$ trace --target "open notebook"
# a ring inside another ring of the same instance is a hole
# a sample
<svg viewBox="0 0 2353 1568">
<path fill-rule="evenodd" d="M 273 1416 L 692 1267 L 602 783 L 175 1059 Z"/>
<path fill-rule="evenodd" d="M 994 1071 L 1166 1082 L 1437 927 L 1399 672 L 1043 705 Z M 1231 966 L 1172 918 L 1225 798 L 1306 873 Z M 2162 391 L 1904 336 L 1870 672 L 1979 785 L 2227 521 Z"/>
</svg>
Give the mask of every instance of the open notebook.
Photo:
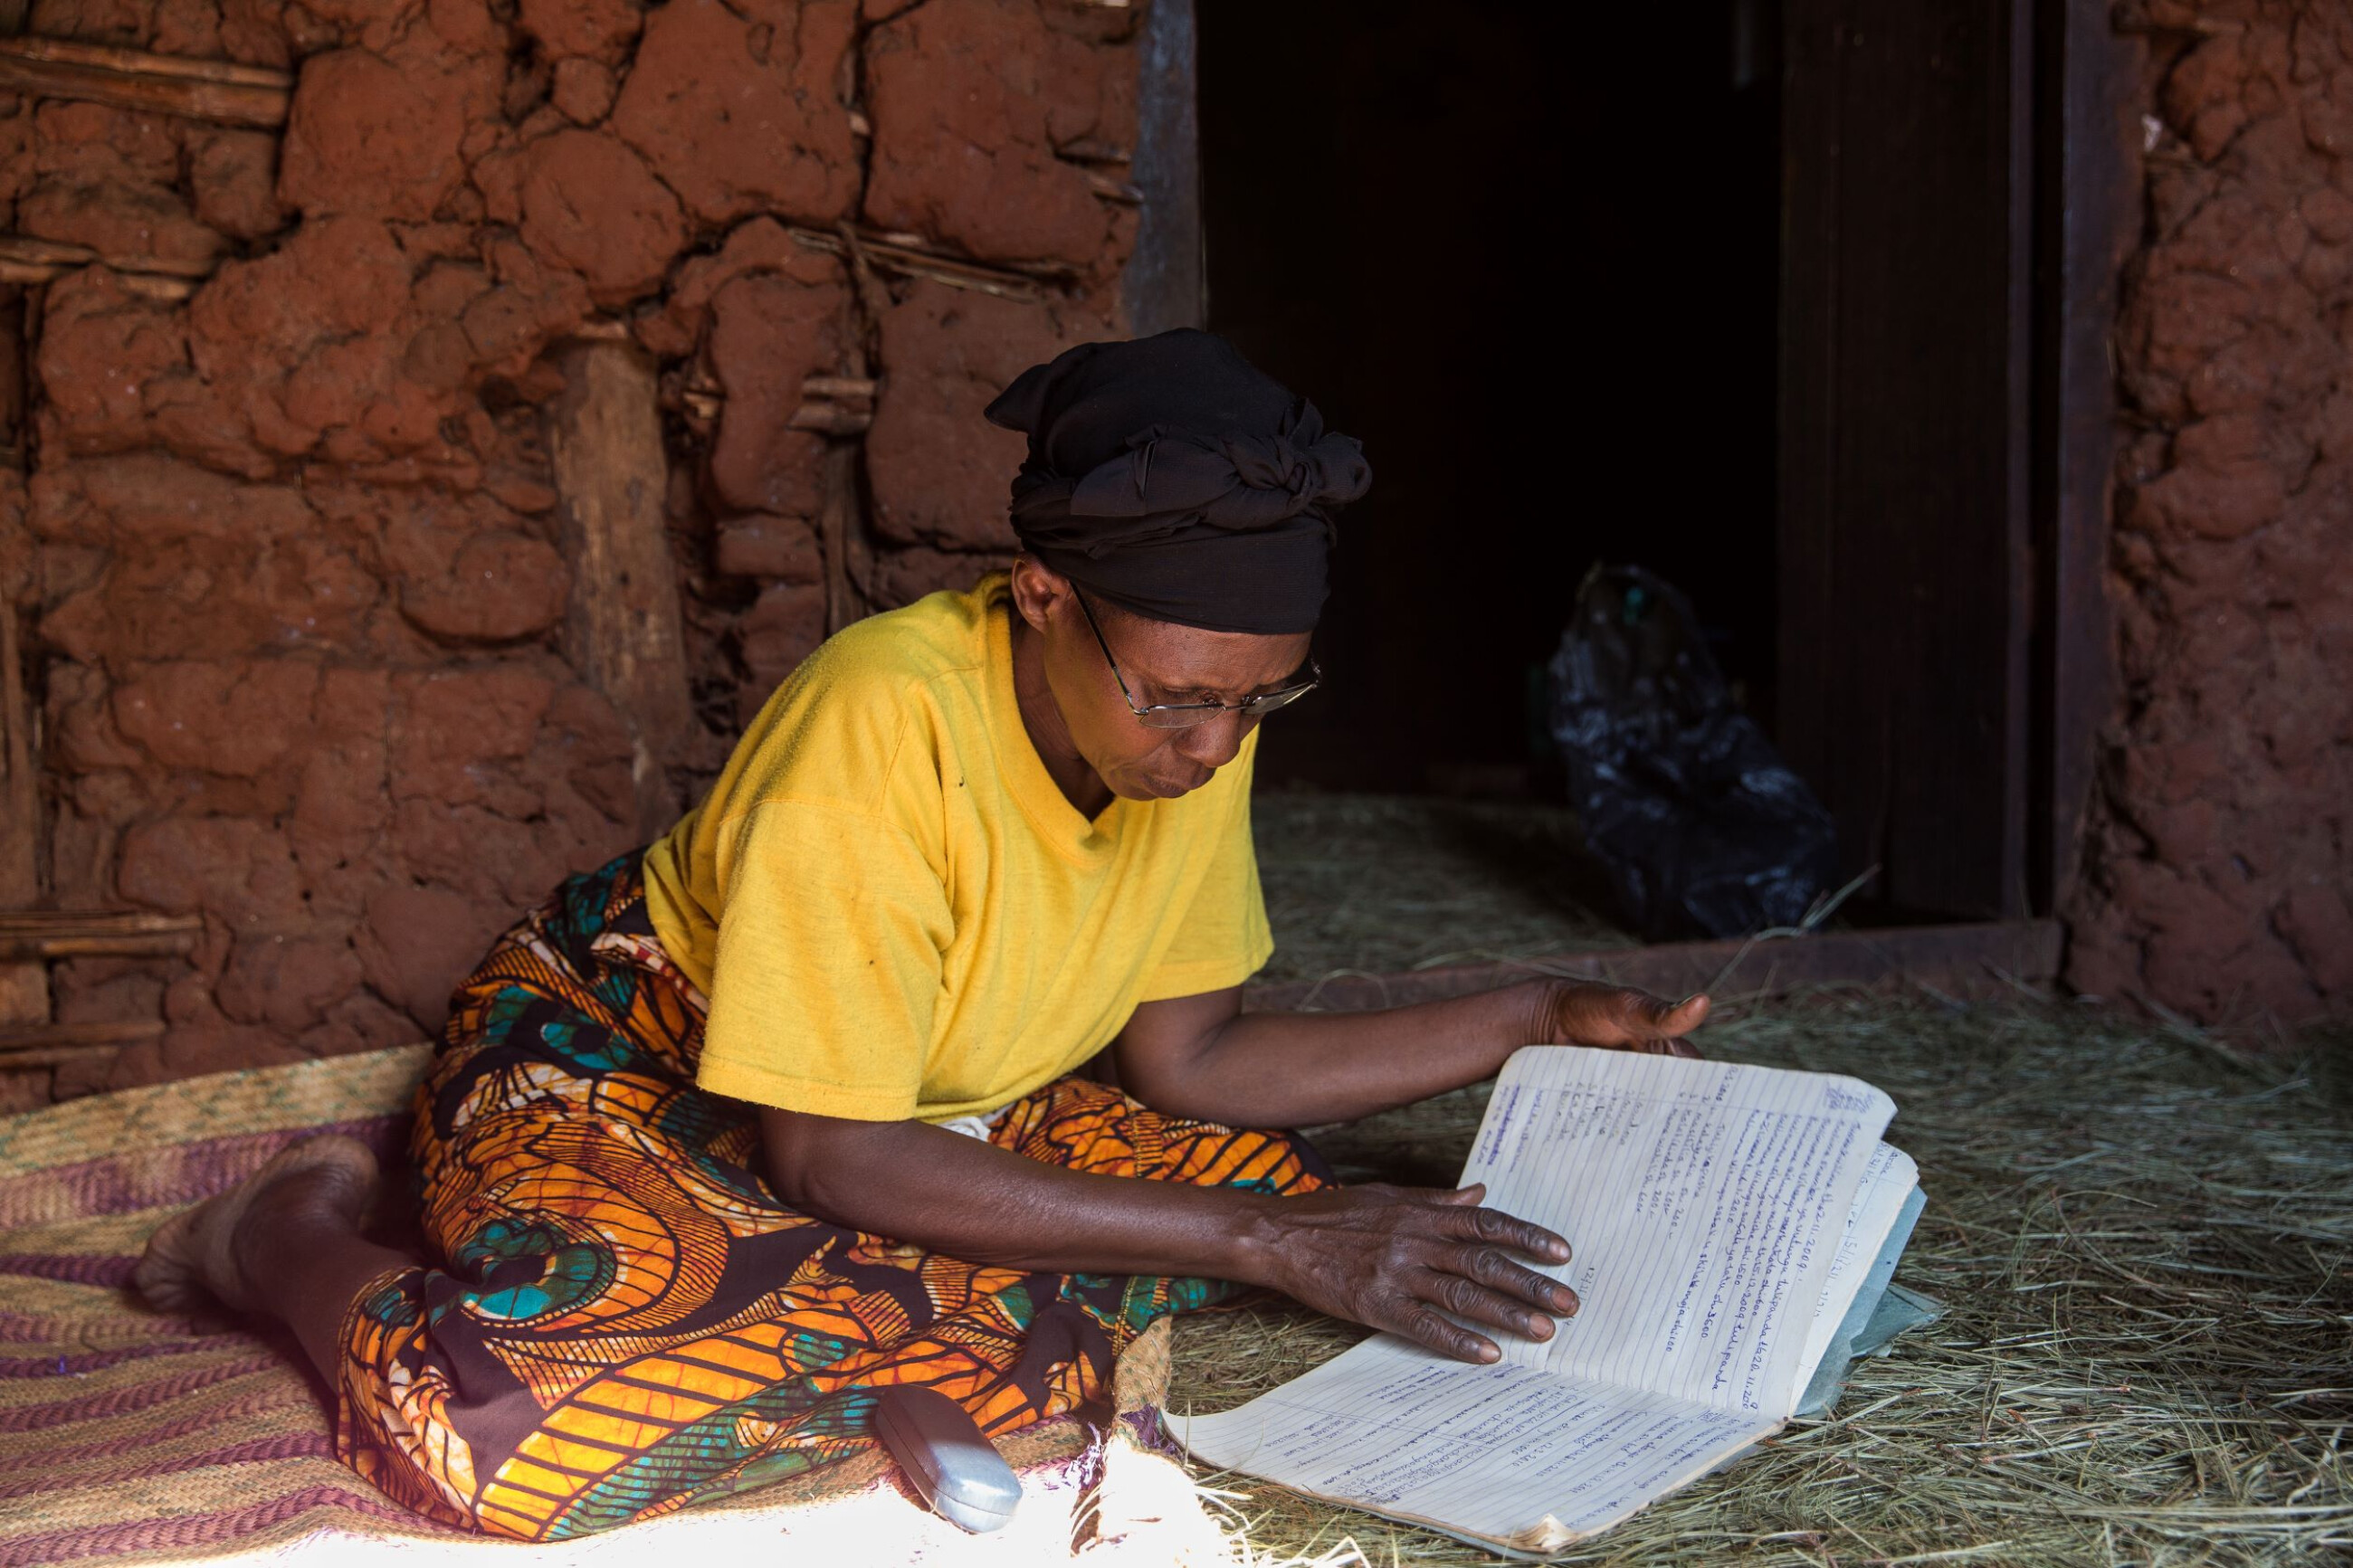
<svg viewBox="0 0 2353 1568">
<path fill-rule="evenodd" d="M 1461 1181 L 1488 1183 L 1488 1204 L 1567 1236 L 1575 1255 L 1551 1272 L 1578 1290 L 1583 1305 L 1547 1344 L 1496 1335 L 1505 1355 L 1489 1366 L 1455 1362 L 1384 1334 L 1236 1410 L 1173 1423 L 1199 1459 L 1520 1554 L 1553 1552 L 1609 1526 L 1778 1430 L 1798 1408 L 1816 1368 L 1841 1336 L 1873 1264 L 1917 1214 L 1914 1162 L 1879 1140 L 1895 1108 L 1883 1091 L 1848 1077 L 1577 1047 L 1532 1047 L 1514 1054 L 1501 1078 Z"/>
</svg>

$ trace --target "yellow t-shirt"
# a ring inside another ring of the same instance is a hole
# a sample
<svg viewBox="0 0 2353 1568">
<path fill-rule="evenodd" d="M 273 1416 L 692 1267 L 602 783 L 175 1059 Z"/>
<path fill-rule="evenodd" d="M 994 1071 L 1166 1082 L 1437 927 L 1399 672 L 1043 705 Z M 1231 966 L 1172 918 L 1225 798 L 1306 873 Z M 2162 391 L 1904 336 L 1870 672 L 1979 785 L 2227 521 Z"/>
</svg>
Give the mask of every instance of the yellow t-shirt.
<svg viewBox="0 0 2353 1568">
<path fill-rule="evenodd" d="M 1061 795 L 1029 741 L 1015 703 L 1007 578 L 997 573 L 965 594 L 944 592 L 853 625 L 826 642 L 768 699 L 708 796 L 644 857 L 649 916 L 668 952 L 710 1000 L 699 1083 L 725 1096 L 801 1111 L 866 1120 L 942 1119 L 992 1110 L 1073 1069 L 1109 1043 L 1138 1004 L 1240 984 L 1272 952 L 1250 833 L 1249 796 L 1257 735 L 1202 788 L 1173 800 L 1115 802 L 1091 822 Z"/>
</svg>

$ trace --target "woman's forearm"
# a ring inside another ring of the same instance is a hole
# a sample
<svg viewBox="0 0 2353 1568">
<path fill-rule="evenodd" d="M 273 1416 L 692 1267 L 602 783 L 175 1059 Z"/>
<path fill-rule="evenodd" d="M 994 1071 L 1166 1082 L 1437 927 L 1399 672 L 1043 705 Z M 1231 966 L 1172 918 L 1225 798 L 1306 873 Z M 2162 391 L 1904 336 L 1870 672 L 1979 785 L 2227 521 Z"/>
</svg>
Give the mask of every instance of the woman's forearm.
<svg viewBox="0 0 2353 1568">
<path fill-rule="evenodd" d="M 823 1218 L 988 1264 L 1069 1272 L 1195 1274 L 1261 1285 L 1278 1284 L 1282 1260 L 1271 1255 L 1282 1225 L 1281 1206 L 1261 1194 L 1091 1174 L 1048 1166 L 965 1136 L 921 1122 L 865 1122 L 771 1110 L 762 1113 L 769 1174 L 786 1203 Z M 1231 1014 L 1214 1025 L 1169 1008 L 1159 1018 L 1175 1034 L 1191 1033 L 1194 1047 L 1122 1053 L 1123 1089 L 1158 1111 L 1239 1126 L 1280 1127 L 1355 1119 L 1490 1077 L 1514 1050 L 1540 1037 L 1548 992 L 1540 984 L 1366 1014 Z"/>
<path fill-rule="evenodd" d="M 1271 1200 L 1255 1193 L 1085 1173 L 1047 1165 L 956 1132 L 919 1122 L 868 1123 L 770 1111 L 763 1119 L 769 1174 L 785 1203 L 818 1217 L 987 1265 L 1050 1271 L 1198 1275 L 1254 1284 L 1271 1284 L 1265 1254 Z"/>
<path fill-rule="evenodd" d="M 1553 1319 L 1577 1310 L 1574 1292 L 1516 1258 L 1558 1266 L 1570 1258 L 1568 1244 L 1554 1233 L 1479 1205 L 1480 1194 L 1369 1185 L 1284 1195 L 1067 1171 L 922 1122 L 864 1123 L 771 1110 L 761 1116 L 768 1168 L 779 1195 L 790 1205 L 826 1220 L 973 1262 L 1027 1271 L 1206 1277 L 1282 1289 L 1313 1307 L 1407 1336 L 1441 1352 L 1472 1361 L 1495 1361 L 1498 1345 L 1468 1323 L 1540 1341 L 1551 1336 Z"/>
<path fill-rule="evenodd" d="M 868 1122 L 770 1109 L 760 1112 L 766 1166 L 785 1203 L 818 1218 L 977 1263 L 1050 1272 L 1203 1276 L 1282 1289 L 1307 1303 L 1470 1360 L 1494 1360 L 1498 1348 L 1464 1321 L 1542 1340 L 1553 1316 L 1576 1310 L 1575 1294 L 1509 1255 L 1557 1265 L 1570 1257 L 1563 1237 L 1480 1205 L 1481 1191 L 1415 1190 L 1376 1184 L 1284 1195 L 1067 1171 L 920 1121 Z M 1707 1016 L 1704 996 L 1673 1005 L 1624 987 L 1543 980 L 1472 997 L 1357 1015 L 1241 1015 L 1240 988 L 1139 1005 L 1114 1046 L 1124 1089 L 1161 1112 L 1261 1128 L 1354 1119 L 1475 1081 L 1494 1072 L 1515 1048 L 1536 1042 L 1693 1052 L 1683 1037 Z"/>
<path fill-rule="evenodd" d="M 1120 1053 L 1122 1085 L 1141 1100 L 1165 1112 L 1238 1125 L 1292 1127 L 1353 1120 L 1464 1086 L 1495 1074 L 1514 1049 L 1549 1037 L 1546 1011 L 1551 993 L 1541 982 L 1477 994 L 1372 1012 L 1338 1014 L 1236 1013 L 1198 1031 L 1190 1045 Z"/>
</svg>

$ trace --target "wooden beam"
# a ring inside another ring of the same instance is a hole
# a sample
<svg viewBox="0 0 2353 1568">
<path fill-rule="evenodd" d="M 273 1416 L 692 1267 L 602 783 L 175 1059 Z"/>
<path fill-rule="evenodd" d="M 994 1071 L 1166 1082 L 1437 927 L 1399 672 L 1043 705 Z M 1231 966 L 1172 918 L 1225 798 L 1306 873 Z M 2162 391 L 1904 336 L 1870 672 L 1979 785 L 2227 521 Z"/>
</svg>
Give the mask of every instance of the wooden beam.
<svg viewBox="0 0 2353 1568">
<path fill-rule="evenodd" d="M 665 524 L 668 474 L 654 363 L 630 342 L 607 340 L 575 343 L 560 358 L 567 385 L 548 414 L 547 431 L 563 522 L 565 552 L 574 574 L 566 651 L 585 679 L 607 696 L 632 729 L 638 833 L 648 839 L 670 827 L 680 807 L 667 781 L 666 761 L 691 715 L 678 585 Z"/>
<path fill-rule="evenodd" d="M 209 61 L 42 37 L 0 37 L 0 88 L 36 98 L 74 100 L 233 125 L 275 130 L 286 121 L 294 78 L 289 72 L 226 62 Z"/>
<path fill-rule="evenodd" d="M 1577 952 L 1513 962 L 1450 966 L 1384 975 L 1341 974 L 1325 980 L 1288 982 L 1245 988 L 1245 1007 L 1254 1011 L 1358 1011 L 1475 994 L 1535 976 L 1553 975 L 1630 985 L 1674 999 L 1705 989 L 1722 998 L 1754 993 L 1775 994 L 1813 985 L 1914 983 L 1949 992 L 1981 992 L 2011 980 L 2028 983 L 2048 980 L 2058 972 L 2063 937 L 2055 921 L 2025 921 L 1873 930 L 1829 930 L 1797 939 L 1686 942 Z"/>
</svg>

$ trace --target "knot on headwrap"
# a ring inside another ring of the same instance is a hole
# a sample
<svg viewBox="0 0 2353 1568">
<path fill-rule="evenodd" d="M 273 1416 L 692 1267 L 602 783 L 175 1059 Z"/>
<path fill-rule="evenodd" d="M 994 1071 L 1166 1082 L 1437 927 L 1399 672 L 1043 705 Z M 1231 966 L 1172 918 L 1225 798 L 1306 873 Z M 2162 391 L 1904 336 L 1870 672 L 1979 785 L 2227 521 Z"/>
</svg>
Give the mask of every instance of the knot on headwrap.
<svg viewBox="0 0 2353 1568">
<path fill-rule="evenodd" d="M 1028 521 L 1039 538 L 1078 548 L 1097 558 L 1115 548 L 1165 537 L 1197 518 L 1202 525 L 1230 531 L 1261 530 L 1311 512 L 1332 532 L 1327 508 L 1355 500 L 1369 487 L 1370 473 L 1358 443 L 1346 436 L 1324 434 L 1316 410 L 1303 399 L 1286 419 L 1286 427 L 1271 435 L 1209 435 L 1155 426 L 1130 437 L 1125 451 L 1073 480 L 1025 467 L 1017 481 L 1013 510 L 1018 530 Z M 1114 519 L 1135 526 L 1112 526 Z"/>
<path fill-rule="evenodd" d="M 1153 618 L 1220 630 L 1287 634 L 1312 629 L 1325 594 L 1325 555 L 1334 535 L 1331 510 L 1364 495 L 1371 471 L 1354 438 L 1326 432 L 1315 409 L 1249 365 L 1229 344 L 1208 333 L 1181 330 L 1128 342 L 1083 344 L 1023 374 L 987 410 L 991 422 L 1029 436 L 1029 455 L 1012 486 L 1011 521 L 1026 552 L 1112 601 Z"/>
</svg>

